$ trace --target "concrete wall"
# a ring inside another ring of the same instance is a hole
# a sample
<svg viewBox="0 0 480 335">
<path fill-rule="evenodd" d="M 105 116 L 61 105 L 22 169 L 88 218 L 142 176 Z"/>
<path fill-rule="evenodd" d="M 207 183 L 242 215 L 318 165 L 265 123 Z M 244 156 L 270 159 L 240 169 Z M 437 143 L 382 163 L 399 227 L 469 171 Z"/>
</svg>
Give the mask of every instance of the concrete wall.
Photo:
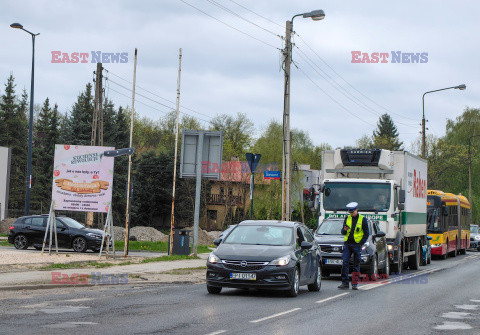
<svg viewBox="0 0 480 335">
<path fill-rule="evenodd" d="M 8 215 L 8 203 L 9 191 L 10 171 L 11 149 L 6 147 L 0 147 L 0 220 L 5 219 Z"/>
</svg>

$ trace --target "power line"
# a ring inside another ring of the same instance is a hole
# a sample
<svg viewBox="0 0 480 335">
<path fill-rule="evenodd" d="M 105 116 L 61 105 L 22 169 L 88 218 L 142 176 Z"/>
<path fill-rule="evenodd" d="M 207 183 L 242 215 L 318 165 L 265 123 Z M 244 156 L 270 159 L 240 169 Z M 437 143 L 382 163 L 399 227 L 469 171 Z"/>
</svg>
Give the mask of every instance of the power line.
<svg viewBox="0 0 480 335">
<path fill-rule="evenodd" d="M 316 55 L 329 69 L 339 77 L 349 86 L 358 93 L 366 99 L 380 108 L 386 111 L 391 114 L 393 114 L 410 120 L 417 121 L 416 119 L 408 117 L 398 113 L 396 113 L 380 105 L 357 89 L 351 84 L 342 76 L 329 65 L 311 46 L 301 37 L 298 33 L 294 32 L 302 42 L 306 45 L 308 49 Z"/>
<path fill-rule="evenodd" d="M 231 0 L 228 0 L 240 7 L 252 13 L 265 20 L 282 28 L 286 28 L 285 27 L 273 21 L 268 18 L 261 15 L 246 7 L 240 4 L 235 1 Z"/>
<path fill-rule="evenodd" d="M 171 100 L 165 98 L 142 87 L 138 85 L 136 85 L 136 87 L 150 94 L 170 103 L 175 104 L 175 102 Z M 204 116 L 208 118 L 212 118 L 212 116 L 199 112 L 193 109 L 187 107 L 183 105 L 179 106 L 183 108 L 197 114 Z M 132 82 L 108 70 L 104 70 L 108 73 L 130 84 L 132 84 Z"/>
<path fill-rule="evenodd" d="M 375 127 L 377 125 L 375 125 L 364 120 L 360 117 L 352 112 L 338 101 L 330 95 L 324 90 L 309 76 L 299 67 L 297 63 L 292 60 L 292 62 L 301 73 L 306 77 L 321 91 L 344 110 L 351 115 L 355 117 L 361 121 L 367 124 Z"/>
<path fill-rule="evenodd" d="M 152 99 L 148 97 L 137 92 L 135 94 L 155 103 L 165 107 L 169 109 L 169 112 L 175 111 L 175 108 L 172 108 L 172 107 Z M 210 120 L 206 120 L 181 111 L 180 112 L 181 114 L 189 116 L 207 123 L 211 124 L 213 122 Z M 118 86 L 123 88 L 124 89 L 130 91 L 128 92 L 133 92 L 131 89 L 124 86 L 110 79 L 108 79 L 109 81 Z M 111 87 L 110 90 L 114 90 Z M 149 107 L 153 108 L 153 107 L 146 105 Z"/>
<path fill-rule="evenodd" d="M 381 113 L 377 112 L 364 103 L 356 97 L 346 90 L 331 77 L 324 71 L 307 55 L 297 46 L 295 46 L 300 53 L 300 57 L 320 76 L 324 79 L 335 89 L 358 106 L 377 117 L 381 117 Z M 396 123 L 410 127 L 414 124 L 409 124 L 398 121 Z M 328 77 L 330 81 L 318 71 L 319 70 Z M 335 83 L 336 85 L 332 84 Z"/>
<path fill-rule="evenodd" d="M 280 50 L 279 48 L 269 43 L 255 37 L 221 20 L 213 16 L 183 0 L 180 0 L 180 1 L 193 8 L 202 13 L 219 22 L 236 31 L 255 40 L 273 48 Z"/>
<path fill-rule="evenodd" d="M 283 37 L 270 30 L 263 27 L 249 20 L 238 14 L 234 11 L 220 4 L 214 0 L 205 0 L 207 1 L 213 5 L 217 6 L 217 7 L 222 9 L 235 16 L 255 26 L 276 37 L 283 39 Z"/>
</svg>

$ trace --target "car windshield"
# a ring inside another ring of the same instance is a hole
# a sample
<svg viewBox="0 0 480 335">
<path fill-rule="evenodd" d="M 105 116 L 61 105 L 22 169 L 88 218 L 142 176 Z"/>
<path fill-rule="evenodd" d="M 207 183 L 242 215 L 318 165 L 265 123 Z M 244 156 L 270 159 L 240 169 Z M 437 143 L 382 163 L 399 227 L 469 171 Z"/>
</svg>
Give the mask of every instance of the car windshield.
<svg viewBox="0 0 480 335">
<path fill-rule="evenodd" d="M 471 233 L 475 234 L 479 234 L 479 227 L 477 226 L 471 226 L 470 231 Z"/>
<path fill-rule="evenodd" d="M 224 242 L 226 244 L 262 245 L 281 246 L 287 246 L 293 244 L 293 230 L 291 227 L 256 225 L 239 225 L 228 235 Z"/>
<path fill-rule="evenodd" d="M 388 183 L 369 183 L 327 182 L 325 185 L 323 200 L 325 210 L 341 211 L 346 209 L 346 205 L 351 202 L 357 202 L 359 211 L 368 212 L 382 212 L 387 211 L 390 207 L 390 191 L 391 185 Z"/>
<path fill-rule="evenodd" d="M 64 217 L 60 219 L 66 226 L 70 228 L 83 229 L 85 228 L 82 224 L 71 218 L 66 217 Z"/>
<path fill-rule="evenodd" d="M 322 235 L 339 235 L 343 225 L 343 220 L 330 220 L 326 219 L 328 220 L 323 221 L 317 229 L 315 234 Z"/>
</svg>

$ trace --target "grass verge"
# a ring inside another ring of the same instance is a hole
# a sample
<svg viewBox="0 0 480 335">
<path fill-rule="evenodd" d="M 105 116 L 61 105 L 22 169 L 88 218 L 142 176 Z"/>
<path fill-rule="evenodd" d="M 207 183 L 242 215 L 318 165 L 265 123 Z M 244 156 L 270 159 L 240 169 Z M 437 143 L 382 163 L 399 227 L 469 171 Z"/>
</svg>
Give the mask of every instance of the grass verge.
<svg viewBox="0 0 480 335">
<path fill-rule="evenodd" d="M 147 251 L 164 252 L 168 252 L 168 242 L 160 242 L 138 241 L 129 241 L 129 251 Z M 197 245 L 197 253 L 207 253 L 211 251 L 208 246 L 204 245 Z M 115 241 L 115 246 L 116 250 L 124 250 L 124 241 Z"/>
</svg>

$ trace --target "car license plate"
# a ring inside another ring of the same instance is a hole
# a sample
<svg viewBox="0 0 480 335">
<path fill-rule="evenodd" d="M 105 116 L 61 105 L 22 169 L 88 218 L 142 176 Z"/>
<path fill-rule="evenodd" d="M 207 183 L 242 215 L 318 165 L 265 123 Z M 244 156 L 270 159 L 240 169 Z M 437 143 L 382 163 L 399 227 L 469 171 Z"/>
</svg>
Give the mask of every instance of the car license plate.
<svg viewBox="0 0 480 335">
<path fill-rule="evenodd" d="M 243 280 L 256 280 L 256 274 L 254 273 L 230 273 L 230 279 Z"/>
<path fill-rule="evenodd" d="M 342 265 L 343 263 L 342 259 L 325 259 L 325 264 L 331 264 Z"/>
</svg>

